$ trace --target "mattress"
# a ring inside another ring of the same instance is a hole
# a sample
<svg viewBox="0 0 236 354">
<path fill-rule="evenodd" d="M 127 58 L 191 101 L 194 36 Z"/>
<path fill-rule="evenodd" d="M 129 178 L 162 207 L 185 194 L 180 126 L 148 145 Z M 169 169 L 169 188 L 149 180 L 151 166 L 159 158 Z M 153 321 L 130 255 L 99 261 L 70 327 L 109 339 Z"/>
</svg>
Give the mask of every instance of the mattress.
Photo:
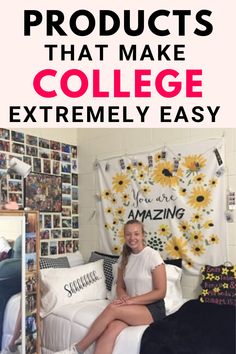
<svg viewBox="0 0 236 354">
<path fill-rule="evenodd" d="M 41 321 L 41 342 L 42 354 L 52 354 L 57 351 L 67 348 L 73 343 L 77 342 L 84 336 L 88 329 L 96 318 L 109 303 L 109 300 L 98 300 L 94 301 L 81 302 L 70 305 L 65 305 L 55 310 Z M 149 326 L 143 325 L 141 326 L 129 326 L 122 331 L 117 338 L 113 352 L 113 354 L 122 354 L 126 353 L 133 354 L 139 354 L 140 345 L 143 332 Z M 167 315 L 178 310 L 180 306 L 185 302 L 182 298 L 172 304 L 167 306 Z M 94 343 L 87 350 L 84 354 L 92 354 L 94 350 Z"/>
<path fill-rule="evenodd" d="M 10 340 L 13 334 L 17 317 L 19 310 L 20 306 L 21 294 L 19 293 L 14 295 L 13 295 L 9 300 L 6 306 L 4 314 L 3 330 L 2 341 L 2 350 L 6 347 Z"/>
</svg>

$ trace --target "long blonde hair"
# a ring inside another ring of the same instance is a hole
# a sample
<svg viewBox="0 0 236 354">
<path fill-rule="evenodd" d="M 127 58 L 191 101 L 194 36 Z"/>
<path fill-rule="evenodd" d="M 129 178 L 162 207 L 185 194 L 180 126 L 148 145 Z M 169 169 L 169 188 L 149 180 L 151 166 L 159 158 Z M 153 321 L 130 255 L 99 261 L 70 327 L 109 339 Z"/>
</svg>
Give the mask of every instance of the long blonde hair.
<svg viewBox="0 0 236 354">
<path fill-rule="evenodd" d="M 129 256 L 132 252 L 131 248 L 125 243 L 124 243 L 122 251 L 121 268 L 121 269 L 124 275 L 125 269 L 125 268 L 128 262 L 128 258 Z M 125 230 L 128 225 L 136 224 L 140 225 L 142 230 L 142 234 L 144 235 L 144 228 L 143 223 L 138 220 L 134 219 L 130 219 L 132 220 L 127 221 L 125 225 L 124 226 L 124 232 L 125 234 Z"/>
</svg>

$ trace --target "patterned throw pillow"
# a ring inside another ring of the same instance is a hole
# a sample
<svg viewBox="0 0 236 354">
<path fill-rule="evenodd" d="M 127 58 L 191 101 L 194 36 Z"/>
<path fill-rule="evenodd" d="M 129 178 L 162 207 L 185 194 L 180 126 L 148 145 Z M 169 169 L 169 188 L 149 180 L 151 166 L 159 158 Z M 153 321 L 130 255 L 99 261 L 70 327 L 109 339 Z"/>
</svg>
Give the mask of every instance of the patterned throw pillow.
<svg viewBox="0 0 236 354">
<path fill-rule="evenodd" d="M 103 259 L 104 261 L 103 265 L 104 269 L 105 281 L 107 290 L 111 291 L 113 279 L 112 264 L 115 264 L 118 260 L 119 256 L 115 255 L 111 255 L 102 253 L 95 251 L 91 253 L 90 257 L 89 262 L 93 262 L 98 260 Z"/>
<path fill-rule="evenodd" d="M 180 258 L 176 259 L 166 259 L 164 260 L 165 264 L 173 265 L 178 267 L 182 269 L 182 259 Z"/>
<path fill-rule="evenodd" d="M 201 285 L 202 287 L 202 291 L 199 300 L 203 303 L 214 303 L 220 305 L 232 305 L 236 306 L 236 266 L 229 266 L 223 265 L 217 266 L 205 265 L 202 269 L 202 281 Z"/>
<path fill-rule="evenodd" d="M 61 257 L 53 258 L 41 257 L 40 260 L 40 269 L 53 268 L 69 268 L 70 266 L 67 257 Z"/>
</svg>

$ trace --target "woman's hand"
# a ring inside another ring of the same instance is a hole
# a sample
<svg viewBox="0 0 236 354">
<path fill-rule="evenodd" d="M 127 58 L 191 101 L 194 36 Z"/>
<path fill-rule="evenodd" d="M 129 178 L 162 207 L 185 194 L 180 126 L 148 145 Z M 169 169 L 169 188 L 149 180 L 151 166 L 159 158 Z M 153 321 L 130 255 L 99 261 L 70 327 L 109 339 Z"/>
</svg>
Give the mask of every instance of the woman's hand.
<svg viewBox="0 0 236 354">
<path fill-rule="evenodd" d="M 128 302 L 130 298 L 128 295 L 124 295 L 119 298 L 112 301 L 114 302 L 111 303 L 119 305 L 128 304 Z"/>
</svg>

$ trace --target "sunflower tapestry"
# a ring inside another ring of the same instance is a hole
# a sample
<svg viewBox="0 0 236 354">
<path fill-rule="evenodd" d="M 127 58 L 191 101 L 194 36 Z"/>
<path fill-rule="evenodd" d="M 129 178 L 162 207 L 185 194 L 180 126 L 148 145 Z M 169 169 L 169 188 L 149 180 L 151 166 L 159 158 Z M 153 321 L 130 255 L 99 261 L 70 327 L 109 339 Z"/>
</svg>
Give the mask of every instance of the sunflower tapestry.
<svg viewBox="0 0 236 354">
<path fill-rule="evenodd" d="M 155 151 L 123 156 L 97 162 L 97 167 L 99 187 L 98 195 L 100 234 L 103 251 L 110 253 L 120 253 L 124 242 L 123 225 L 128 219 L 138 219 L 144 223 L 146 244 L 159 251 L 164 258 L 182 258 L 184 268 L 189 270 L 190 274 L 199 274 L 200 267 L 205 264 L 217 265 L 226 262 L 226 252 L 224 186 L 224 162 L 223 139 L 210 139 L 201 142 L 168 147 L 161 147 Z"/>
</svg>

